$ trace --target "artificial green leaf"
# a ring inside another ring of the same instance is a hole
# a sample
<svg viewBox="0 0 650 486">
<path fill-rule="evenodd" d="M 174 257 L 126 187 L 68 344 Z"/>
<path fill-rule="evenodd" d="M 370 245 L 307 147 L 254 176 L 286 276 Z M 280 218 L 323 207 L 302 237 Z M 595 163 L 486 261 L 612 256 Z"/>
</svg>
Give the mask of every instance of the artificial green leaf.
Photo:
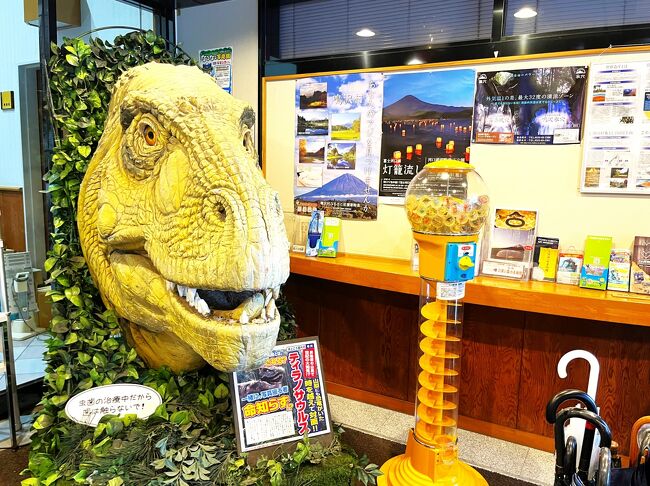
<svg viewBox="0 0 650 486">
<path fill-rule="evenodd" d="M 72 65 L 74 66 L 78 66 L 79 65 L 79 61 L 78 57 L 72 54 L 67 54 L 65 57 L 67 62 Z"/>
<path fill-rule="evenodd" d="M 77 150 L 82 157 L 86 158 L 90 155 L 91 151 L 91 147 L 84 145 L 79 145 L 78 147 L 77 145 Z"/>
</svg>

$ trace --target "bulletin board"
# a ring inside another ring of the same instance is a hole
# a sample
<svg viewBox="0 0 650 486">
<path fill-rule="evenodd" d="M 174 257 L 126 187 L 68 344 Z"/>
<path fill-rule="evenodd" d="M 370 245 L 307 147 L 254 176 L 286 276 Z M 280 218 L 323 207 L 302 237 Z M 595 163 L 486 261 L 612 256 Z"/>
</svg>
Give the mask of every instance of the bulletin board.
<svg viewBox="0 0 650 486">
<path fill-rule="evenodd" d="M 488 186 L 492 207 L 534 208 L 539 211 L 538 235 L 559 238 L 561 248 L 575 247 L 581 250 L 587 235 L 611 235 L 617 248 L 629 248 L 635 235 L 650 235 L 650 220 L 638 216 L 650 214 L 650 198 L 620 193 L 602 195 L 581 193 L 583 143 L 552 145 L 508 145 L 471 143 L 471 161 Z M 263 108 L 262 119 L 263 141 L 262 153 L 265 176 L 270 184 L 279 192 L 290 237 L 296 220 L 294 213 L 294 188 L 296 133 L 296 79 L 340 73 L 319 73 L 314 75 L 294 75 L 263 78 Z M 383 204 L 380 199 L 376 221 L 343 221 L 339 251 L 352 254 L 405 259 L 411 257 L 412 235 L 402 205 Z M 477 60 L 369 70 L 364 72 L 390 72 L 412 70 L 445 70 L 460 68 L 481 71 L 510 70 L 583 65 L 590 66 L 594 63 L 650 61 L 650 48 L 631 47 L 494 59 Z"/>
</svg>

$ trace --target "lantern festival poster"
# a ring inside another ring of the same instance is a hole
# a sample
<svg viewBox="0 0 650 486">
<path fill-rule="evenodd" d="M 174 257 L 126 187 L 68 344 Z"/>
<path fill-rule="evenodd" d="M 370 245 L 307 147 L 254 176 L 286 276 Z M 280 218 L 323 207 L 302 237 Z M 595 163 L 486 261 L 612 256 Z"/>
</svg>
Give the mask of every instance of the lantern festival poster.
<svg viewBox="0 0 650 486">
<path fill-rule="evenodd" d="M 585 94 L 588 66 L 568 66 L 477 73 L 474 119 L 473 141 L 477 143 L 518 144 L 580 144 L 581 131 L 583 120 Z"/>
<path fill-rule="evenodd" d="M 272 354 L 260 368 L 254 370 L 234 372 L 231 380 L 237 442 L 239 453 L 272 447 L 285 443 L 300 440 L 305 436 L 316 437 L 331 433 L 331 425 L 325 388 L 325 382 L 317 337 L 310 337 L 277 343 Z"/>
<path fill-rule="evenodd" d="M 358 220 L 373 220 L 377 219 L 378 170 L 380 153 L 383 74 L 378 73 L 355 74 L 314 77 L 297 80 L 295 97 L 296 121 L 294 192 L 294 213 L 301 215 L 311 215 L 314 210 L 323 210 L 327 216 Z"/>
<path fill-rule="evenodd" d="M 383 204 L 402 204 L 407 187 L 411 180 L 427 162 L 449 158 L 469 161 L 469 154 L 475 81 L 475 71 L 471 69 L 456 69 L 452 70 L 423 71 L 403 73 L 386 73 L 384 81 L 381 154 L 379 192 Z"/>
</svg>

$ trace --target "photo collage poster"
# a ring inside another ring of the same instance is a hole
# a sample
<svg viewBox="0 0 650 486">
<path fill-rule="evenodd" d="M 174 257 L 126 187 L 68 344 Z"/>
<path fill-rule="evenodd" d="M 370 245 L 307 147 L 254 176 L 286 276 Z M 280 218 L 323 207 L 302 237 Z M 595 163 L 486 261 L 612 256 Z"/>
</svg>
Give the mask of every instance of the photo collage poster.
<svg viewBox="0 0 650 486">
<path fill-rule="evenodd" d="M 650 62 L 609 63 L 593 63 L 587 108 L 588 120 L 585 135 L 585 145 L 583 153 L 581 192 L 601 192 L 632 194 L 650 194 Z"/>
<path fill-rule="evenodd" d="M 428 163 L 440 159 L 451 158 L 469 161 L 469 154 L 475 81 L 475 71 L 471 69 L 423 71 L 385 74 L 383 103 L 381 159 L 379 181 L 379 193 L 382 203 L 402 205 L 407 187 L 413 177 Z"/>
<path fill-rule="evenodd" d="M 473 142 L 478 143 L 507 144 L 579 144 L 583 119 L 585 92 L 588 66 L 570 66 L 486 72 L 477 73 L 476 97 L 474 107 L 474 121 Z"/>
<path fill-rule="evenodd" d="M 323 210 L 327 216 L 356 220 L 376 220 L 377 216 L 383 85 L 383 73 L 361 73 L 315 77 L 297 80 L 295 97 L 296 119 L 294 213 L 301 215 L 311 215 L 313 210 Z"/>
</svg>

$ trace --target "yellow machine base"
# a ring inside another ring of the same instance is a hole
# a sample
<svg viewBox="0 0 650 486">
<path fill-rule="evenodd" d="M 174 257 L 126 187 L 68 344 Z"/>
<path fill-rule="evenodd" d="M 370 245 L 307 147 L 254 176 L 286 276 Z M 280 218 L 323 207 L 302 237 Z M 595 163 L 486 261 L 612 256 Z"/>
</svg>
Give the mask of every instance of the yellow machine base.
<svg viewBox="0 0 650 486">
<path fill-rule="evenodd" d="M 381 468 L 383 475 L 378 478 L 378 486 L 488 486 L 486 480 L 475 470 L 467 464 L 457 461 L 452 468 L 451 474 L 431 474 L 438 477 L 434 480 L 430 475 L 424 474 L 421 470 L 428 471 L 436 462 L 436 450 L 420 443 L 414 437 L 412 429 L 409 433 L 406 453 L 388 460 Z"/>
</svg>

